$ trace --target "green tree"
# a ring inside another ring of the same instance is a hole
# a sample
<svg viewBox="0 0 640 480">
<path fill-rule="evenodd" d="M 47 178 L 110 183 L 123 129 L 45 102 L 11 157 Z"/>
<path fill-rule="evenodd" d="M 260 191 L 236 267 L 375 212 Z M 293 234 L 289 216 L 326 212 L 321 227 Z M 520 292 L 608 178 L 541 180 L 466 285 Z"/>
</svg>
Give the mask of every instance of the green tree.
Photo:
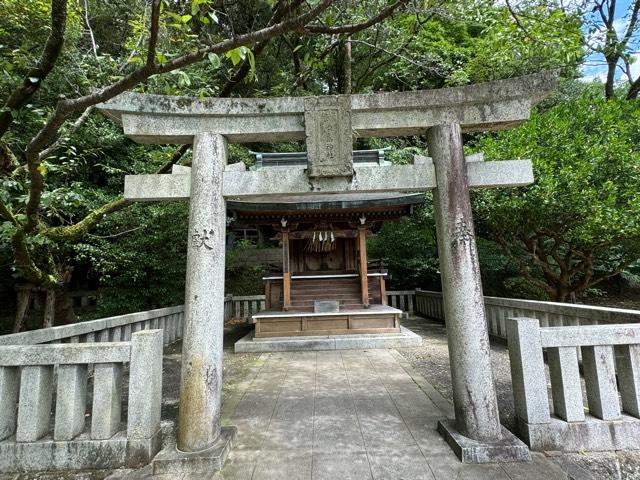
<svg viewBox="0 0 640 480">
<path fill-rule="evenodd" d="M 604 95 L 608 100 L 616 97 L 616 81 L 621 77 L 625 97 L 629 100 L 637 99 L 640 93 L 640 74 L 634 73 L 633 64 L 639 60 L 638 51 L 640 47 L 640 0 L 632 0 L 627 3 L 614 0 L 582 0 L 567 3 L 551 1 L 551 9 L 548 0 L 526 0 L 517 2 L 506 0 L 506 5 L 519 30 L 541 47 L 549 45 L 548 35 L 561 38 L 568 33 L 567 26 L 564 22 L 554 22 L 547 24 L 547 28 L 540 29 L 540 23 L 530 15 L 532 11 L 561 11 L 582 19 L 584 34 L 583 44 L 586 51 L 591 54 L 590 64 L 605 65 Z"/>
<path fill-rule="evenodd" d="M 439 266 L 431 200 L 428 194 L 425 203 L 410 216 L 394 222 L 386 222 L 379 233 L 368 241 L 368 257 L 374 259 L 385 259 L 389 271 L 391 288 L 398 289 L 406 289 L 418 287 L 425 288 L 438 288 L 439 282 Z"/>
<path fill-rule="evenodd" d="M 637 103 L 624 100 L 606 100 L 602 93 L 592 88 L 582 88 L 576 96 L 565 98 L 547 110 L 536 114 L 520 128 L 482 137 L 475 147 L 492 160 L 530 158 L 533 162 L 536 183 L 527 187 L 478 191 L 473 195 L 478 227 L 481 233 L 496 241 L 519 267 L 521 273 L 528 282 L 544 291 L 553 300 L 562 301 L 619 273 L 640 257 L 640 110 Z"/>
<path fill-rule="evenodd" d="M 3 17 L 0 23 L 2 62 L 0 125 L 0 218 L 0 241 L 11 246 L 16 277 L 22 282 L 47 292 L 46 325 L 53 324 L 55 296 L 65 278 L 68 246 L 79 241 L 108 215 L 128 206 L 121 197 L 113 195 L 113 177 L 121 183 L 123 173 L 136 171 L 131 167 L 114 166 L 105 161 L 101 178 L 86 179 L 94 188 L 73 179 L 75 171 L 95 176 L 97 161 L 114 154 L 95 144 L 86 150 L 79 149 L 89 133 L 100 131 L 105 135 L 98 143 L 114 140 L 114 131 L 92 116 L 93 107 L 125 91 L 138 88 L 153 92 L 204 95 L 228 94 L 245 78 L 256 79 L 256 56 L 276 39 L 292 32 L 300 36 L 312 36 L 356 33 L 384 20 L 406 4 L 407 0 L 371 5 L 369 10 L 343 8 L 343 1 L 321 0 L 308 5 L 299 0 L 268 2 L 249 0 L 228 4 L 205 0 L 183 2 L 122 0 L 112 3 L 98 2 L 70 3 L 65 0 L 23 2 L 8 0 L 3 3 Z M 166 157 L 159 170 L 163 172 L 186 151 L 180 148 L 174 156 L 170 151 L 155 148 L 150 154 L 164 153 Z M 16 330 L 20 329 L 29 294 L 28 288 L 19 300 Z M 149 171 L 147 166 L 137 171 Z"/>
</svg>

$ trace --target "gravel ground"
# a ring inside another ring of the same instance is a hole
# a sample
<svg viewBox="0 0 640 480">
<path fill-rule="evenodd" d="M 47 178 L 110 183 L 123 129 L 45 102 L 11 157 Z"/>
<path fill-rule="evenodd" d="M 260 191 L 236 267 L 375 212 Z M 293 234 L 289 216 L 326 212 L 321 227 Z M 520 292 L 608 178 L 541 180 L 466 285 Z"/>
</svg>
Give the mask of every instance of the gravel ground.
<svg viewBox="0 0 640 480">
<path fill-rule="evenodd" d="M 452 402 L 453 398 L 451 382 L 446 331 L 442 323 L 419 317 L 414 317 L 402 321 L 403 325 L 423 337 L 422 347 L 396 349 L 411 365 L 414 369 L 436 388 L 445 398 Z M 606 451 L 604 452 L 574 453 L 544 452 L 547 456 L 552 456 L 568 473 L 569 480 L 640 480 L 640 451 Z M 501 422 L 512 431 L 514 424 L 514 411 L 508 350 L 505 345 L 491 341 L 491 359 Z M 583 399 L 586 395 L 583 381 Z"/>
<path fill-rule="evenodd" d="M 397 349 L 410 363 L 412 367 L 434 386 L 449 401 L 453 401 L 446 331 L 442 323 L 418 317 L 413 317 L 402 321 L 402 324 L 423 337 L 423 343 L 421 347 Z M 512 429 L 514 425 L 514 411 L 508 351 L 505 345 L 492 342 L 491 347 L 491 359 L 501 421 L 507 428 Z"/>
</svg>

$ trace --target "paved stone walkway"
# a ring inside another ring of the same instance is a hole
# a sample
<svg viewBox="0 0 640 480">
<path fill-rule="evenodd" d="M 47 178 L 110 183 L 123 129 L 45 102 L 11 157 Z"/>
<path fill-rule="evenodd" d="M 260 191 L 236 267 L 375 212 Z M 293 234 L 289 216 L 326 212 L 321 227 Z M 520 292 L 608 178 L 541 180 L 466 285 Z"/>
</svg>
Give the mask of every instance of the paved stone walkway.
<svg viewBox="0 0 640 480">
<path fill-rule="evenodd" d="M 238 438 L 223 471 L 216 477 L 228 480 L 295 480 L 299 479 L 328 480 L 345 480 L 482 479 L 563 479 L 568 477 L 554 461 L 536 453 L 531 463 L 482 465 L 462 465 L 436 431 L 437 420 L 452 414 L 450 405 L 421 377 L 415 374 L 401 356 L 393 350 L 364 351 L 311 352 L 264 354 L 261 367 L 255 369 L 227 422 L 238 427 Z"/>
</svg>

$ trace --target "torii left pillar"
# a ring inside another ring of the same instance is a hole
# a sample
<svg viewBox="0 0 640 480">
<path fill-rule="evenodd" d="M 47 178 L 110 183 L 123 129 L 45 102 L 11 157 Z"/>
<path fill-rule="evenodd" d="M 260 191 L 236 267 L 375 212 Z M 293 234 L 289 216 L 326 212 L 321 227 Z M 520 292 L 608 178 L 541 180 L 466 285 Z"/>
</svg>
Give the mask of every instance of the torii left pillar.
<svg viewBox="0 0 640 480">
<path fill-rule="evenodd" d="M 177 448 L 184 452 L 196 452 L 212 448 L 221 435 L 220 423 L 223 353 L 226 207 L 223 192 L 223 173 L 227 160 L 227 146 L 224 136 L 211 133 L 201 133 L 194 136 L 191 176 L 191 185 L 185 302 L 185 317 L 183 337 L 182 360 Z"/>
</svg>

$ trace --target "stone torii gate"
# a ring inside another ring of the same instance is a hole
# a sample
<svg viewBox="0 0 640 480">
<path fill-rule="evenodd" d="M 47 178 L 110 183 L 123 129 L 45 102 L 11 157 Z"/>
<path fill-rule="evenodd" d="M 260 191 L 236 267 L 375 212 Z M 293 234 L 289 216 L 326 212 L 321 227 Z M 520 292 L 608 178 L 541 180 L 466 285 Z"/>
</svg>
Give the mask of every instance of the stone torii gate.
<svg viewBox="0 0 640 480">
<path fill-rule="evenodd" d="M 500 425 L 490 360 L 490 350 L 469 194 L 469 188 L 527 185 L 533 181 L 532 165 L 527 159 L 484 163 L 482 156 L 464 157 L 462 132 L 504 129 L 528 119 L 531 107 L 555 85 L 556 73 L 547 73 L 463 87 L 424 91 L 296 98 L 202 99 L 126 93 L 100 106 L 104 113 L 122 123 L 125 135 L 141 143 L 193 143 L 192 169 L 189 173 L 126 176 L 125 199 L 135 201 L 190 200 L 190 208 L 182 366 L 177 447 L 180 452 L 201 452 L 226 442 L 231 434 L 220 427 L 226 211 L 225 199 L 322 193 L 375 192 L 416 192 L 433 190 L 434 206 L 453 387 L 455 422 L 441 422 L 438 428 L 461 458 L 467 461 L 490 461 L 528 458 L 527 448 Z M 227 142 L 274 142 L 295 139 L 306 139 L 308 168 L 244 170 L 227 164 Z M 418 135 L 427 133 L 428 157 L 403 166 L 354 166 L 352 159 L 353 137 Z"/>
</svg>

